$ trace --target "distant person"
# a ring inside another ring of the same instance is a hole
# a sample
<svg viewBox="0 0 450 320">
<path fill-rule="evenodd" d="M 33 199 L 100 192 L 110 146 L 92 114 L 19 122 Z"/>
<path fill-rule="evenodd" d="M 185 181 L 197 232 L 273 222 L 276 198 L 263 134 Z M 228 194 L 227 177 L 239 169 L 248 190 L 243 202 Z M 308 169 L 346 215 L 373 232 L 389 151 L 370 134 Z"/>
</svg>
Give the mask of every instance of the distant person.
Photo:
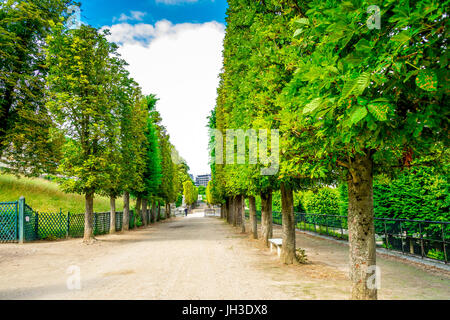
<svg viewBox="0 0 450 320">
<path fill-rule="evenodd" d="M 187 206 L 184 210 L 185 212 L 185 216 L 189 215 L 188 214 L 188 209 Z"/>
</svg>

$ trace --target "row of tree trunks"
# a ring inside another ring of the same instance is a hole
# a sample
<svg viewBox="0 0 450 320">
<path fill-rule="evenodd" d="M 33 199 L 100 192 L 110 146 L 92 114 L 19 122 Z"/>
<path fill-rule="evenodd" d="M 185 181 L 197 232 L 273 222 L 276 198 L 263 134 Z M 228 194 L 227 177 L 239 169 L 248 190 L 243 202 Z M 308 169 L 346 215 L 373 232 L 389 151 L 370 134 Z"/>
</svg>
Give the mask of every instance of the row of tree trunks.
<svg viewBox="0 0 450 320">
<path fill-rule="evenodd" d="M 282 239 L 281 262 L 288 264 L 297 264 L 296 253 L 296 241 L 295 224 L 295 220 L 293 202 L 293 190 L 287 186 L 282 182 L 280 189 L 281 193 L 282 215 L 282 224 L 283 234 Z"/>
<path fill-rule="evenodd" d="M 257 224 L 256 205 L 256 201 L 254 196 L 250 196 L 248 197 L 249 201 L 249 215 L 250 223 L 252 238 L 254 239 L 258 239 Z"/>
<path fill-rule="evenodd" d="M 266 192 L 261 192 L 261 239 L 265 245 L 265 246 L 269 247 L 269 239 L 273 237 L 273 232 L 272 209 L 272 191 L 270 190 Z"/>
</svg>

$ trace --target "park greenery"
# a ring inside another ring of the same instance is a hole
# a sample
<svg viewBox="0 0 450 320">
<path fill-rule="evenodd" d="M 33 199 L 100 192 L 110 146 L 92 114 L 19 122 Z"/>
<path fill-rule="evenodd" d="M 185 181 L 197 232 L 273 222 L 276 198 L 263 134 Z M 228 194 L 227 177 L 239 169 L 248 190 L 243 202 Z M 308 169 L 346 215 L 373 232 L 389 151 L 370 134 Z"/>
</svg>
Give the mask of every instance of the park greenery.
<svg viewBox="0 0 450 320">
<path fill-rule="evenodd" d="M 2 93 L 1 105 L 0 152 L 5 171 L 20 176 L 36 177 L 50 174 L 60 185 L 61 191 L 83 195 L 85 204 L 85 218 L 84 241 L 93 240 L 93 223 L 94 197 L 110 198 L 111 232 L 115 232 L 116 199 L 123 196 L 123 226 L 128 229 L 130 212 L 130 196 L 136 200 L 135 210 L 143 225 L 159 220 L 159 206 L 166 205 L 166 212 L 170 212 L 170 206 L 183 191 L 183 182 L 189 180 L 188 167 L 175 149 L 156 109 L 157 97 L 153 94 L 145 95 L 126 69 L 127 64 L 117 52 L 118 47 L 107 40 L 108 31 L 101 31 L 88 25 L 82 25 L 78 28 L 67 28 L 68 7 L 76 2 L 65 0 L 8 1 L 2 5 L 0 24 L 2 41 L 0 89 Z M 145 220 L 150 206 L 151 221 Z"/>
<path fill-rule="evenodd" d="M 281 211 L 283 227 L 282 263 L 289 264 L 299 263 L 295 239 L 295 212 L 348 216 L 350 271 L 353 299 L 377 299 L 377 289 L 367 286 L 370 275 L 367 268 L 376 264 L 374 217 L 449 221 L 448 139 L 449 135 L 448 80 L 448 1 L 432 0 L 341 1 L 337 0 L 229 0 L 223 55 L 224 60 L 216 104 L 209 118 L 209 128 L 224 132 L 229 129 L 270 130 L 267 154 L 276 149 L 273 132 L 279 131 L 279 171 L 270 175 L 260 174 L 268 163 L 215 163 L 218 136 L 210 135 L 211 179 L 207 187 L 196 188 L 188 173 L 189 168 L 177 152 L 157 110 L 158 98 L 153 94 L 144 94 L 127 70 L 127 63 L 119 56 L 117 45 L 108 41 L 109 30 L 101 31 L 88 25 L 68 29 L 68 6 L 78 3 L 71 0 L 5 0 L 0 3 L 0 159 L 4 165 L 2 177 L 0 184 L 20 186 L 20 177 L 46 176 L 59 183 L 59 190 L 33 182 L 32 196 L 42 191 L 66 201 L 60 191 L 84 201 L 85 220 L 84 242 L 93 240 L 94 199 L 111 210 L 111 232 L 115 232 L 116 201 L 123 206 L 123 224 L 125 231 L 129 226 L 131 199 L 135 200 L 134 210 L 143 226 L 160 219 L 160 207 L 164 205 L 169 213 L 172 204 L 193 206 L 202 194 L 210 205 L 222 205 L 221 216 L 245 232 L 245 206 L 249 209 L 251 236 L 267 245 L 273 236 L 272 211 Z M 261 210 L 261 235 L 257 228 L 257 213 Z M 225 149 L 230 142 L 224 138 L 220 143 Z M 379 18 L 380 27 L 370 27 Z M 367 11 L 374 4 L 380 10 Z"/>
<path fill-rule="evenodd" d="M 448 96 L 448 17 L 446 11 L 449 1 L 361 1 L 313 0 L 309 1 L 279 0 L 252 1 L 242 0 L 229 0 L 224 48 L 224 65 L 215 110 L 211 113 L 209 127 L 224 132 L 228 129 L 278 129 L 280 134 L 280 171 L 274 176 L 259 175 L 260 164 L 214 163 L 217 136 L 211 135 L 212 180 L 210 188 L 213 203 L 222 204 L 224 217 L 235 226 L 240 217 L 243 197 L 248 197 L 252 234 L 256 237 L 256 196 L 261 203 L 261 237 L 265 244 L 272 235 L 272 199 L 279 191 L 283 226 L 283 242 L 281 260 L 287 264 L 296 263 L 294 205 L 319 213 L 348 214 L 352 295 L 353 299 L 377 299 L 377 289 L 367 286 L 370 275 L 367 267 L 376 265 L 375 250 L 374 215 L 410 218 L 416 217 L 448 220 L 448 124 L 449 108 L 445 107 Z M 379 10 L 367 11 L 372 4 L 378 6 Z M 379 16 L 380 28 L 372 27 Z M 328 188 L 338 186 L 341 192 Z"/>
</svg>

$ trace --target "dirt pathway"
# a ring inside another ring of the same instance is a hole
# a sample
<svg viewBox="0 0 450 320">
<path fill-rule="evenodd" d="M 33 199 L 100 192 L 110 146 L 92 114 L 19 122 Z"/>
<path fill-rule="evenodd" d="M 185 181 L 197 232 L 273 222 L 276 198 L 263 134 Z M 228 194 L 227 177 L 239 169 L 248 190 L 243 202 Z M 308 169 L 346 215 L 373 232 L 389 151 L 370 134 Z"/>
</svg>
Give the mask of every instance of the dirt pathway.
<svg viewBox="0 0 450 320">
<path fill-rule="evenodd" d="M 176 218 L 145 228 L 118 235 L 101 236 L 95 244 L 86 246 L 78 239 L 64 241 L 28 243 L 24 245 L 10 244 L 0 244 L 0 299 L 347 299 L 349 295 L 349 283 L 346 262 L 346 247 L 308 236 L 299 236 L 299 245 L 305 248 L 311 260 L 310 264 L 299 266 L 286 266 L 280 264 L 276 255 L 272 254 L 257 241 L 250 239 L 217 218 L 204 218 L 200 212 L 186 217 Z M 435 274 L 400 262 L 379 259 L 383 274 L 380 298 L 421 299 L 425 298 L 450 299 L 450 278 L 445 275 Z M 66 283 L 68 278 L 67 269 L 75 265 L 81 272 L 81 290 L 68 290 Z"/>
</svg>

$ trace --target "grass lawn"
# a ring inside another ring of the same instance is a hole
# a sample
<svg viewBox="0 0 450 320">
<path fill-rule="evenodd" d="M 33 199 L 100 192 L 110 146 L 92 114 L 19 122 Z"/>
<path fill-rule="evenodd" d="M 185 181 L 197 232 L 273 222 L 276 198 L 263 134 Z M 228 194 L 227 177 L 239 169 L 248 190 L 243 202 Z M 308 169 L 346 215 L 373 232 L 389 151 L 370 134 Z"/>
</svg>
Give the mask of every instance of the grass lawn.
<svg viewBox="0 0 450 320">
<path fill-rule="evenodd" d="M 22 177 L 18 178 L 12 175 L 6 174 L 0 174 L 0 202 L 5 201 L 14 201 L 19 200 L 20 196 L 24 196 L 27 204 L 35 210 L 42 212 L 59 212 L 60 208 L 63 212 L 82 213 L 85 211 L 84 195 L 65 193 L 61 191 L 57 183 L 41 178 L 28 178 Z M 102 212 L 109 211 L 109 198 L 96 195 L 94 199 L 94 212 Z M 123 203 L 121 198 L 116 200 L 116 211 L 123 211 Z"/>
</svg>

